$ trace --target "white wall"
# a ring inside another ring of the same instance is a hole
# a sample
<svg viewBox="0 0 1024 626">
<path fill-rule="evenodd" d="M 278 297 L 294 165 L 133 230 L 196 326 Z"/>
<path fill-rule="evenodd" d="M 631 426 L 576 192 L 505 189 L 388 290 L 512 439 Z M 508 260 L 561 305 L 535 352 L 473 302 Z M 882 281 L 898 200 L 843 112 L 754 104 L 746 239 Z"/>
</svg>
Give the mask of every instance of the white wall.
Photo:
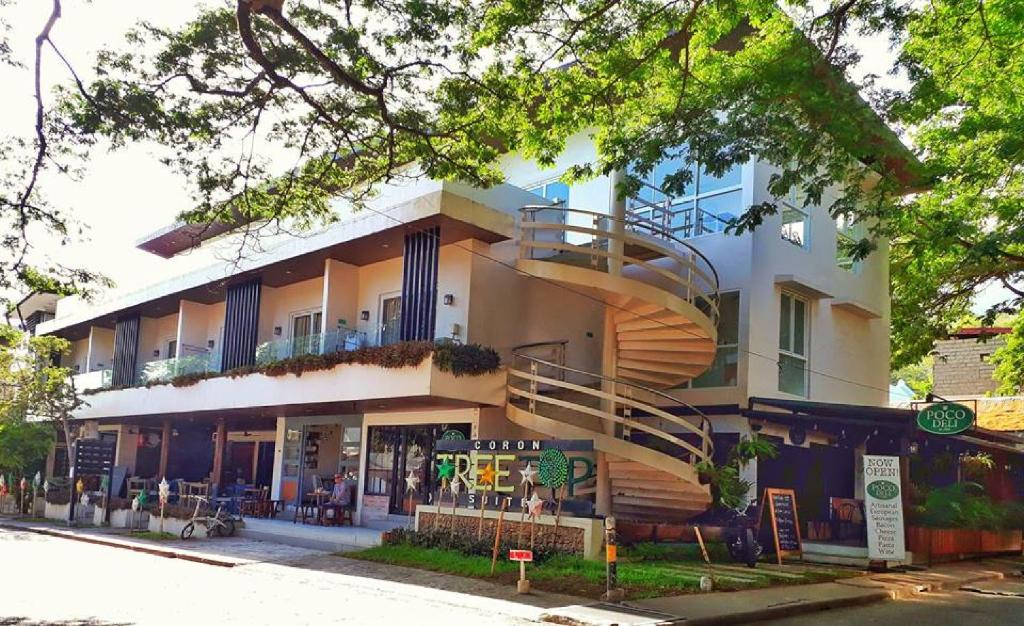
<svg viewBox="0 0 1024 626">
<path fill-rule="evenodd" d="M 114 339 L 114 330 L 100 327 L 91 327 L 90 331 L 89 346 L 88 371 L 93 371 L 107 369 L 111 369 L 113 361 Z"/>
<path fill-rule="evenodd" d="M 323 309 L 323 276 L 276 288 L 264 286 L 261 288 L 258 342 L 291 339 L 291 318 L 293 314 Z M 281 327 L 281 336 L 273 335 L 274 327 Z"/>
<path fill-rule="evenodd" d="M 323 321 L 322 332 L 328 332 L 336 329 L 342 324 L 341 319 L 347 328 L 356 328 L 358 320 L 358 312 L 359 272 L 357 267 L 334 259 L 326 259 L 325 264 L 322 301 Z"/>
<path fill-rule="evenodd" d="M 162 360 L 169 358 L 167 351 L 168 342 L 176 340 L 178 335 L 178 313 L 159 318 L 153 318 L 141 317 L 137 361 L 139 365 L 153 361 Z M 154 356 L 154 351 L 159 351 L 158 355 Z"/>
<path fill-rule="evenodd" d="M 399 256 L 394 258 L 359 267 L 358 296 L 358 311 L 369 311 L 369 320 L 358 320 L 358 330 L 364 332 L 370 342 L 374 344 L 378 343 L 379 308 L 380 296 L 385 293 L 401 292 L 402 284 L 403 259 Z"/>
</svg>

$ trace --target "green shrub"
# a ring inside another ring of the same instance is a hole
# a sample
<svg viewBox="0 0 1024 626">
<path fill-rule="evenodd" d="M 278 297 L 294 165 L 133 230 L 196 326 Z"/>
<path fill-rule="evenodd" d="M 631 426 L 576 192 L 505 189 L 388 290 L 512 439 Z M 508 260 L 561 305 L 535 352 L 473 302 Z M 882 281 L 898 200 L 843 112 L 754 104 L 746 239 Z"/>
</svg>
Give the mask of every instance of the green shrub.
<svg viewBox="0 0 1024 626">
<path fill-rule="evenodd" d="M 424 548 L 433 548 L 457 552 L 470 556 L 491 556 L 494 546 L 492 537 L 485 536 L 478 541 L 475 536 L 458 533 L 453 534 L 446 529 L 417 531 L 403 528 L 397 528 L 385 534 L 384 543 L 388 545 L 407 545 Z M 552 550 L 549 546 L 538 544 L 533 548 L 534 562 L 539 563 L 565 552 Z M 499 546 L 499 555 L 507 554 L 508 550 L 517 548 L 514 535 L 504 537 Z"/>
<path fill-rule="evenodd" d="M 930 490 L 925 497 L 924 503 L 911 509 L 910 520 L 913 524 L 936 528 L 957 528 L 977 530 L 1000 530 L 1024 527 L 1024 513 L 1018 505 L 1009 505 L 994 503 L 985 493 L 983 487 L 976 483 L 964 482 Z"/>
</svg>

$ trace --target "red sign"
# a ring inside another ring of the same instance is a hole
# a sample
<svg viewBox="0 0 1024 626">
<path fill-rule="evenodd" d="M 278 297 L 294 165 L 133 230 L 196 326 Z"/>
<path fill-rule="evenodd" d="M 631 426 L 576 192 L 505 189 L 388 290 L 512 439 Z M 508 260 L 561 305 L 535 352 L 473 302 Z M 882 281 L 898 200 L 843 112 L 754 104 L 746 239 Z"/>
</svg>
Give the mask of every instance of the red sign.
<svg viewBox="0 0 1024 626">
<path fill-rule="evenodd" d="M 533 562 L 533 554 L 532 550 L 513 549 L 509 551 L 509 560 L 512 561 Z"/>
</svg>

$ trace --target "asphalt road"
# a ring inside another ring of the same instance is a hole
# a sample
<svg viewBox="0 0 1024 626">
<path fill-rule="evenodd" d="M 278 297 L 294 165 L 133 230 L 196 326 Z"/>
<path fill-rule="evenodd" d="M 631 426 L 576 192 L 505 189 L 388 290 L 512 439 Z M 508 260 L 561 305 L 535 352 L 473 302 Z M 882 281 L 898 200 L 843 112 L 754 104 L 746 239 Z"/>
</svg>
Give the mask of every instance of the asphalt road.
<svg viewBox="0 0 1024 626">
<path fill-rule="evenodd" d="M 309 624 L 520 624 L 531 623 L 543 609 L 508 598 L 482 596 L 475 593 L 476 581 L 372 564 L 321 554 L 291 563 L 259 562 L 228 568 L 166 558 L 19 531 L 0 529 L 0 626 L 36 626 L 55 624 L 66 626 L 106 626 L 114 624 L 170 624 L 181 626 L 284 624 L 290 626 Z"/>
<path fill-rule="evenodd" d="M 919 624 L 927 626 L 1003 626 L 1024 625 L 1024 597 L 993 595 L 962 591 L 925 593 L 909 600 L 891 601 L 846 609 L 814 613 L 787 619 L 762 622 L 774 626 L 853 626 L 886 625 L 910 626 Z M 1024 582 L 1016 581 L 1001 583 L 989 583 L 984 586 L 991 590 L 1024 594 Z"/>
</svg>

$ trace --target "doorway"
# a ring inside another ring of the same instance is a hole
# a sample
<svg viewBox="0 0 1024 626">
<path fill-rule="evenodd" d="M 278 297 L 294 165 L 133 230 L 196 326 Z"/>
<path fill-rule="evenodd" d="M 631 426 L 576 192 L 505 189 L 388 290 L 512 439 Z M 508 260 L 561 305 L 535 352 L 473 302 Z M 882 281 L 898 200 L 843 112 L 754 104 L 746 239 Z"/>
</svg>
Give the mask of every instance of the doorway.
<svg viewBox="0 0 1024 626">
<path fill-rule="evenodd" d="M 465 439 L 470 437 L 471 425 L 467 423 L 454 424 L 435 424 L 368 427 L 367 466 L 365 481 L 365 495 L 388 496 L 390 514 L 412 515 L 417 504 L 428 503 L 436 479 L 436 471 L 433 463 L 435 442 L 447 431 L 459 431 Z M 405 488 L 405 478 L 411 470 L 420 479 L 417 488 L 412 494 L 411 505 L 409 495 Z"/>
<path fill-rule="evenodd" d="M 399 342 L 401 338 L 400 334 L 402 295 L 387 294 L 383 294 L 380 299 L 379 344 L 382 346 Z"/>
<path fill-rule="evenodd" d="M 291 340 L 292 338 L 291 356 L 319 353 L 320 334 L 322 321 L 322 311 L 316 311 L 292 316 Z"/>
</svg>

